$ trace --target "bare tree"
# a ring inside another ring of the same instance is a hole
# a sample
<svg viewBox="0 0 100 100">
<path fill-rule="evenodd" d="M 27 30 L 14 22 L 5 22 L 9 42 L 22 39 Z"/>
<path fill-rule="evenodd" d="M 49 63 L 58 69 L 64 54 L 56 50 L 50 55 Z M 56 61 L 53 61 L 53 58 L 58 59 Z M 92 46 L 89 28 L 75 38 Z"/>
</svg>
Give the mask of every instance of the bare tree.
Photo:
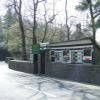
<svg viewBox="0 0 100 100">
<path fill-rule="evenodd" d="M 33 38 L 32 41 L 33 45 L 37 44 L 36 30 L 37 28 L 37 12 L 39 3 L 44 1 L 46 0 L 32 0 L 33 2 L 32 3 L 33 7 L 32 11 L 33 11 L 32 19 L 33 18 L 32 32 L 33 37 L 31 38 Z M 38 54 L 34 54 L 34 58 L 33 56 L 34 60 L 33 58 L 34 70 L 34 74 L 37 74 L 38 72 Z"/>
<path fill-rule="evenodd" d="M 26 47 L 25 34 L 23 21 L 22 16 L 22 0 L 16 1 L 18 0 L 13 0 L 13 4 L 14 8 L 15 11 L 18 16 L 20 29 L 21 30 L 21 34 L 22 44 L 22 58 L 23 60 L 27 60 L 26 53 Z"/>
<path fill-rule="evenodd" d="M 41 42 L 43 43 L 45 40 L 48 30 L 48 25 L 52 23 L 54 22 L 52 21 L 54 21 L 57 14 L 55 14 L 55 7 L 54 0 L 53 1 L 53 15 L 47 19 L 47 12 L 48 12 L 46 7 L 47 3 L 46 5 L 47 2 L 45 0 L 44 6 L 45 14 L 44 15 L 45 23 L 45 27 L 44 34 L 43 38 Z"/>
<path fill-rule="evenodd" d="M 70 40 L 70 29 L 68 23 L 68 19 L 67 6 L 67 0 L 65 0 L 65 8 L 66 20 L 66 27 L 67 39 Z"/>
<path fill-rule="evenodd" d="M 52 34 L 49 40 L 50 44 L 53 40 L 55 35 L 56 35 L 57 31 L 57 27 L 55 27 L 53 32 L 52 33 Z"/>
<path fill-rule="evenodd" d="M 36 34 L 37 24 L 36 17 L 38 5 L 39 0 L 35 0 L 37 1 L 33 0 L 33 8 L 34 6 L 33 13 L 34 13 L 33 18 L 33 27 L 32 28 L 33 32 L 32 30 L 33 36 L 33 40 L 32 38 L 33 42 L 32 40 L 33 44 L 36 44 L 37 42 Z"/>
</svg>

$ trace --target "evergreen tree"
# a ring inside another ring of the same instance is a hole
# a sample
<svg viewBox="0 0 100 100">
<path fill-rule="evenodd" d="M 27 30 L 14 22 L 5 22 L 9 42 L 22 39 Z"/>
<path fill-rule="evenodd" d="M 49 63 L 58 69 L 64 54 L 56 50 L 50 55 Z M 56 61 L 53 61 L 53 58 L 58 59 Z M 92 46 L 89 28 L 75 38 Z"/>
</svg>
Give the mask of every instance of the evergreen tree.
<svg viewBox="0 0 100 100">
<path fill-rule="evenodd" d="M 13 11 L 12 10 L 9 6 L 8 9 L 4 17 L 4 27 L 7 28 L 11 27 L 13 23 L 14 24 L 17 20 L 16 13 Z"/>
<path fill-rule="evenodd" d="M 100 17 L 100 0 L 94 0 L 96 1 L 92 0 L 82 0 L 78 6 L 76 8 L 77 10 L 84 11 L 89 10 L 91 18 L 91 24 L 93 32 L 93 39 L 95 42 L 96 32 L 96 28 L 100 28 L 99 24 L 100 25 L 99 23 L 98 25 L 98 21 Z M 97 21 L 97 19 L 98 19 L 98 20 Z"/>
<path fill-rule="evenodd" d="M 0 43 L 4 42 L 4 38 L 3 27 L 3 23 L 1 17 L 0 20 Z"/>
<path fill-rule="evenodd" d="M 92 2 L 92 6 L 91 4 L 93 11 L 93 15 L 94 19 L 97 19 L 95 20 L 97 27 L 95 28 L 100 28 L 100 0 L 80 0 L 82 1 L 78 4 L 80 5 L 77 5 L 76 9 L 80 11 L 84 12 L 91 9 L 89 9 L 89 5 L 88 1 L 91 1 Z"/>
</svg>

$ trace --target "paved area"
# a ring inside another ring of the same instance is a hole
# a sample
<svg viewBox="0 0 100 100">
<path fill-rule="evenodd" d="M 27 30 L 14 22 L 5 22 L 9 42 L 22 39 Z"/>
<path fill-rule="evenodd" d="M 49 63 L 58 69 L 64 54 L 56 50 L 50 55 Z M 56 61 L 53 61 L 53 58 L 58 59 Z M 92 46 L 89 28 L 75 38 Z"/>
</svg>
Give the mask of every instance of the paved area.
<svg viewBox="0 0 100 100">
<path fill-rule="evenodd" d="M 74 82 L 57 80 L 52 78 L 42 77 L 33 75 L 20 72 L 14 71 L 8 68 L 8 65 L 4 62 L 0 62 L 0 100 L 100 100 L 100 88 L 99 86 L 87 85 L 79 83 Z"/>
</svg>

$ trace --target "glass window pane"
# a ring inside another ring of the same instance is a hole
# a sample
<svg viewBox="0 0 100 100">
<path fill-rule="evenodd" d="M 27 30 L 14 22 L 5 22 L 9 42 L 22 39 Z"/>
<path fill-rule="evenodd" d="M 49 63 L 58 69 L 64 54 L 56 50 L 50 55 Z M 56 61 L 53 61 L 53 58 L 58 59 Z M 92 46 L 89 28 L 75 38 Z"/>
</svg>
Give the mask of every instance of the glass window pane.
<svg viewBox="0 0 100 100">
<path fill-rule="evenodd" d="M 91 50 L 87 49 L 88 50 L 84 50 L 84 56 L 91 56 Z"/>
<path fill-rule="evenodd" d="M 69 55 L 69 50 L 64 50 L 63 52 L 63 56 L 65 56 Z"/>
<path fill-rule="evenodd" d="M 55 62 L 55 57 L 51 57 L 51 61 L 54 62 Z"/>
<path fill-rule="evenodd" d="M 56 60 L 59 61 L 60 59 L 60 57 L 59 52 L 56 52 L 55 55 Z"/>
<path fill-rule="evenodd" d="M 51 56 L 55 54 L 55 52 L 53 51 L 51 51 Z"/>
</svg>

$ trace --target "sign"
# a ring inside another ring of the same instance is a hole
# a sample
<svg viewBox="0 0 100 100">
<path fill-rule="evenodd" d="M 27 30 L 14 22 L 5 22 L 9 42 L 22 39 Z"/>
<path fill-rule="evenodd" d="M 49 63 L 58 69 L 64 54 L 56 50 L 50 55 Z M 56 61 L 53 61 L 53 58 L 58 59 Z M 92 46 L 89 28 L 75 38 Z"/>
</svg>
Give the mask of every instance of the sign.
<svg viewBox="0 0 100 100">
<path fill-rule="evenodd" d="M 32 53 L 35 54 L 39 54 L 40 52 L 40 45 L 38 44 L 36 44 L 32 46 Z"/>
</svg>

